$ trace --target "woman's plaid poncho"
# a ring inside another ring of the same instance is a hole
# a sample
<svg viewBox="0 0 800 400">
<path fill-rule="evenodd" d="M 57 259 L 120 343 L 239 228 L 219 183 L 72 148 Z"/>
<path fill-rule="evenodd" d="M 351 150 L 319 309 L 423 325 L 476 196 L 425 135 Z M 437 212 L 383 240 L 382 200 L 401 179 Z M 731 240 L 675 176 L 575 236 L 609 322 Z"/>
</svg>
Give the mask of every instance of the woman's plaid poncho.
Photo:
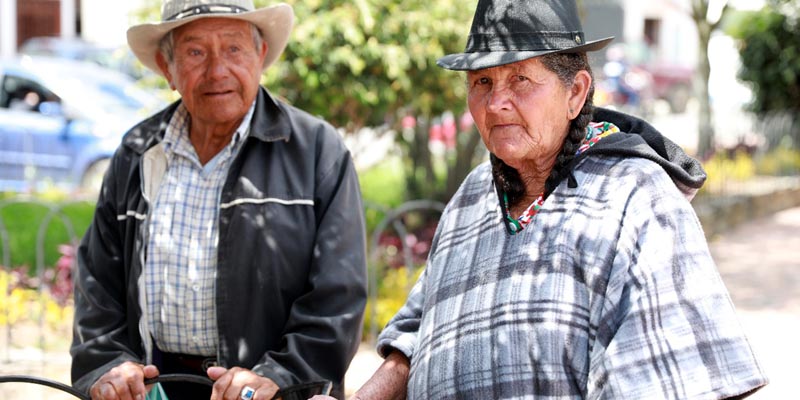
<svg viewBox="0 0 800 400">
<path fill-rule="evenodd" d="M 488 163 L 480 166 L 470 175 L 448 205 L 440 221 L 426 270 L 411 292 L 407 302 L 380 335 L 378 347 L 383 354 L 397 348 L 411 358 L 411 373 L 408 385 L 408 399 L 715 399 L 740 394 L 767 382 L 742 331 L 727 292 L 710 257 L 704 235 L 692 207 L 662 168 L 646 159 L 596 156 L 583 159 L 573 171 L 579 186 L 573 189 L 562 183 L 548 198 L 529 226 L 513 237 L 504 226 Z"/>
</svg>

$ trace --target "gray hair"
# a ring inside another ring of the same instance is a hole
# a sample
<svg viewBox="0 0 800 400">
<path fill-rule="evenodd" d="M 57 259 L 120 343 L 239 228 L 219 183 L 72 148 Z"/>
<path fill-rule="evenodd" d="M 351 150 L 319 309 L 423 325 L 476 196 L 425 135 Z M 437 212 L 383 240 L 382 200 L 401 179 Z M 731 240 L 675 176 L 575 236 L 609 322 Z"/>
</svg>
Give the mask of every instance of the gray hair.
<svg viewBox="0 0 800 400">
<path fill-rule="evenodd" d="M 170 30 L 159 42 L 159 51 L 167 62 L 169 65 L 174 61 L 174 36 L 173 34 L 174 30 Z M 252 39 L 256 49 L 259 49 L 264 41 L 260 31 L 255 24 L 250 23 Z"/>
</svg>

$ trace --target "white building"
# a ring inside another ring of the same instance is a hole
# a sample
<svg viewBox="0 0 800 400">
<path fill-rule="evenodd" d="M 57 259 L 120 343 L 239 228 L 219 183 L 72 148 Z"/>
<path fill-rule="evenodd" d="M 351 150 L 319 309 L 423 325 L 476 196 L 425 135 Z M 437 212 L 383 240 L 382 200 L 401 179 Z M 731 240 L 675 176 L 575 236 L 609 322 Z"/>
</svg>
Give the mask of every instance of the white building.
<svg viewBox="0 0 800 400">
<path fill-rule="evenodd" d="M 106 46 L 117 46 L 126 44 L 125 33 L 128 27 L 135 23 L 133 16 L 135 11 L 153 0 L 127 0 L 123 1 L 97 0 L 0 0 L 0 57 L 9 57 L 15 54 L 19 46 L 25 39 L 36 36 L 57 36 L 69 38 L 77 37 Z"/>
<path fill-rule="evenodd" d="M 640 50 L 631 55 L 639 61 L 659 62 L 672 65 L 689 66 L 696 66 L 698 41 L 694 23 L 689 15 L 689 0 L 652 0 L 644 2 L 640 0 L 584 0 L 583 26 L 588 38 L 597 38 L 615 35 L 615 44 L 626 44 L 630 48 Z M 600 63 L 606 58 L 600 54 L 593 62 Z"/>
<path fill-rule="evenodd" d="M 140 22 L 135 20 L 134 13 L 148 3 L 153 1 L 141 0 L 127 0 L 123 1 L 103 0 L 81 0 L 82 4 L 81 11 L 81 17 L 84 22 L 82 36 L 85 39 L 96 43 L 111 46 L 122 45 L 126 44 L 126 32 L 129 27 Z"/>
<path fill-rule="evenodd" d="M 649 61 L 688 67 L 696 66 L 698 54 L 698 40 L 696 27 L 690 13 L 692 0 L 583 0 L 583 24 L 588 38 L 596 38 L 610 36 L 616 36 L 614 43 L 623 43 L 633 46 L 647 45 L 650 49 Z M 725 3 L 730 7 L 742 10 L 757 10 L 764 6 L 764 0 L 709 0 L 709 16 L 711 20 L 717 20 Z"/>
</svg>

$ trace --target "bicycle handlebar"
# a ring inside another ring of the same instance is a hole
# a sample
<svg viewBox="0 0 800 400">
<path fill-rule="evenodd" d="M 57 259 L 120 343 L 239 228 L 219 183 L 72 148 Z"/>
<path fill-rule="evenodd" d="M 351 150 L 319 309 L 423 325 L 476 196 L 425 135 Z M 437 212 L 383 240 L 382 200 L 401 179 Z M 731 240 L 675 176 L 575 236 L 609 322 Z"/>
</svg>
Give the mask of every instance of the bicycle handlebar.
<svg viewBox="0 0 800 400">
<path fill-rule="evenodd" d="M 12 382 L 31 383 L 49 387 L 57 389 L 67 393 L 79 399 L 86 400 L 91 400 L 90 398 L 72 387 L 63 383 L 48 379 L 22 375 L 10 375 L 6 376 L 0 376 L 0 383 Z"/>
</svg>

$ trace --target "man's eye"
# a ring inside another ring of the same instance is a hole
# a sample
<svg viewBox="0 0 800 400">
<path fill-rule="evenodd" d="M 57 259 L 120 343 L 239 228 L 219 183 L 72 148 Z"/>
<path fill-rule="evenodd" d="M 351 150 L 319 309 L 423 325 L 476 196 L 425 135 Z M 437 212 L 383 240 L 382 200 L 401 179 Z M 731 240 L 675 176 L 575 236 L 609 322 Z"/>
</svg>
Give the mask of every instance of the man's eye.
<svg viewBox="0 0 800 400">
<path fill-rule="evenodd" d="M 192 49 L 188 51 L 191 56 L 198 56 L 202 54 L 203 53 L 199 50 L 195 49 Z"/>
<path fill-rule="evenodd" d="M 477 79 L 476 84 L 482 85 L 489 84 L 490 82 L 489 78 L 485 77 L 480 77 L 482 78 Z"/>
<path fill-rule="evenodd" d="M 526 81 L 527 79 L 527 77 L 521 75 L 517 75 L 515 79 L 520 82 Z"/>
</svg>

